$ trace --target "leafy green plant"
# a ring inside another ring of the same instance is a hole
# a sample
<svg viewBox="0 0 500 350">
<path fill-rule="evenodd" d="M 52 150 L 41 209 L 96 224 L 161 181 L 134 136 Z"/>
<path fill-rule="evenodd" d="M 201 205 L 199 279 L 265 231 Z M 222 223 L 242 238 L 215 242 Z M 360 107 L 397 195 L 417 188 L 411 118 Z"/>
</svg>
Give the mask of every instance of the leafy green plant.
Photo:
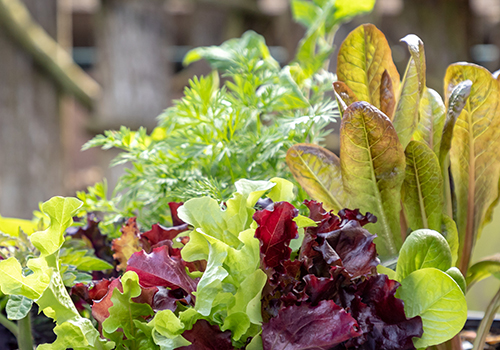
<svg viewBox="0 0 500 350">
<path fill-rule="evenodd" d="M 498 203 L 498 185 L 500 178 L 500 166 L 497 131 L 500 121 L 499 96 L 499 82 L 484 68 L 470 63 L 455 63 L 448 68 L 444 79 L 445 103 L 435 91 L 425 86 L 425 64 L 423 42 L 413 34 L 402 39 L 408 46 L 411 57 L 401 82 L 391 57 L 390 49 L 384 36 L 375 26 L 367 24 L 356 28 L 346 39 L 340 48 L 337 69 L 338 82 L 333 85 L 342 115 L 340 130 L 341 140 L 340 157 L 315 145 L 299 144 L 292 147 L 287 153 L 287 162 L 295 177 L 308 194 L 324 203 L 327 209 L 339 210 L 343 207 L 358 207 L 373 213 L 381 219 L 375 224 L 370 224 L 369 229 L 378 235 L 375 241 L 385 265 L 393 266 L 398 256 L 395 278 L 403 284 L 400 294 L 407 308 L 427 304 L 422 298 L 416 303 L 405 295 L 406 291 L 415 292 L 427 272 L 418 271 L 410 284 L 403 267 L 421 264 L 418 252 L 408 255 L 407 246 L 425 244 L 430 236 L 419 234 L 421 228 L 441 232 L 443 238 L 435 260 L 430 266 L 443 272 L 428 271 L 429 276 L 448 276 L 441 280 L 451 286 L 450 279 L 456 279 L 454 295 L 458 295 L 458 286 L 465 290 L 465 284 L 457 270 L 466 276 L 469 287 L 478 280 L 497 273 L 497 259 L 491 258 L 469 267 L 472 249 L 484 226 L 490 221 L 493 208 Z M 498 308 L 498 301 L 494 301 L 484 322 L 491 322 L 491 311 Z M 431 345 L 417 340 L 416 347 Z M 440 264 L 445 256 L 446 264 L 440 267 L 432 264 Z M 483 349 L 479 340 L 474 349 Z M 424 329 L 435 326 L 427 326 L 423 316 Z M 453 265 L 459 269 L 446 270 Z"/>
<path fill-rule="evenodd" d="M 155 225 L 149 232 L 134 231 L 143 247 L 128 258 L 125 273 L 120 278 L 96 281 L 93 285 L 77 284 L 71 292 L 92 304 L 92 316 L 99 325 L 100 335 L 89 319 L 80 316 L 63 285 L 63 273 L 59 267 L 63 235 L 82 202 L 75 199 L 56 197 L 43 204 L 42 210 L 50 216 L 51 224 L 46 230 L 33 233 L 28 240 L 41 255 L 28 261 L 29 271 L 24 271 L 19 261 L 13 257 L 0 262 L 0 271 L 6 275 L 0 282 L 1 291 L 9 295 L 17 295 L 35 301 L 44 313 L 55 320 L 57 338 L 54 343 L 40 345 L 37 349 L 175 349 L 187 346 L 199 349 L 299 350 L 314 347 L 339 350 L 375 346 L 379 349 L 414 349 L 412 339 L 419 338 L 420 345 L 435 344 L 433 337 L 442 337 L 459 323 L 463 313 L 463 292 L 454 292 L 455 281 L 435 290 L 433 302 L 446 310 L 452 303 L 457 310 L 442 311 L 426 307 L 417 309 L 423 294 L 429 291 L 429 283 L 418 283 L 422 273 L 436 274 L 435 282 L 448 275 L 441 271 L 451 266 L 451 253 L 445 240 L 438 233 L 422 232 L 428 238 L 426 244 L 408 239 L 403 247 L 409 258 L 404 261 L 419 260 L 411 254 L 427 257 L 420 265 L 398 265 L 395 277 L 407 282 L 397 291 L 399 284 L 376 271 L 379 264 L 372 234 L 362 227 L 377 220 L 372 214 L 363 215 L 357 210 L 343 210 L 337 216 L 325 211 L 320 203 L 308 200 L 309 217 L 302 216 L 294 206 L 282 199 L 293 200 L 293 184 L 283 179 L 276 178 L 271 181 L 240 180 L 235 184 L 236 192 L 223 205 L 209 197 L 192 198 L 172 212 L 172 221 L 178 225 L 170 228 Z M 444 333 L 425 328 L 425 319 L 450 323 Z M 408 311 L 396 293 L 416 301 Z M 125 226 L 124 231 L 137 230 L 133 219 Z M 438 254 L 448 249 L 448 255 Z M 422 337 L 422 324 L 426 333 Z"/>
<path fill-rule="evenodd" d="M 224 198 L 234 191 L 233 183 L 240 178 L 259 179 L 277 176 L 292 179 L 283 161 L 287 148 L 298 142 L 320 143 L 327 133 L 324 128 L 337 117 L 336 102 L 328 95 L 335 76 L 326 70 L 333 49 L 332 43 L 335 32 L 341 23 L 360 13 L 373 9 L 374 0 L 326 0 L 292 0 L 291 4 L 294 18 L 308 29 L 300 42 L 294 59 L 283 67 L 272 57 L 263 37 L 252 31 L 246 32 L 241 38 L 228 40 L 220 46 L 194 48 L 183 60 L 186 65 L 204 58 L 214 70 L 209 76 L 193 78 L 184 92 L 184 96 L 158 117 L 159 125 L 149 136 L 144 129 L 132 131 L 124 127 L 117 131 L 108 131 L 88 142 L 84 147 L 118 148 L 123 151 L 112 164 L 131 163 L 132 167 L 120 179 L 112 198 L 108 200 L 106 184 L 99 184 L 78 196 L 84 203 L 85 211 L 100 211 L 107 213 L 103 228 L 135 214 L 142 225 L 150 226 L 157 222 L 168 223 L 168 202 L 185 200 L 194 196 L 208 195 L 214 198 Z"/>
</svg>

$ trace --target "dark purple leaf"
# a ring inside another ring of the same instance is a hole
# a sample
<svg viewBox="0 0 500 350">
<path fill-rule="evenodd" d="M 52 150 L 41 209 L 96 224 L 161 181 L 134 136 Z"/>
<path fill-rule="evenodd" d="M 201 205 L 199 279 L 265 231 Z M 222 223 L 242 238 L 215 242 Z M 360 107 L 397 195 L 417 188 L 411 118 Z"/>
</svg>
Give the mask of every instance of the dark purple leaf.
<svg viewBox="0 0 500 350">
<path fill-rule="evenodd" d="M 346 346 L 350 348 L 373 350 L 379 349 L 394 350 L 399 349 L 403 350 L 410 349 L 414 349 L 412 338 L 421 336 L 423 332 L 421 318 L 417 316 L 408 320 L 405 315 L 403 301 L 395 297 L 396 290 L 399 286 L 398 282 L 391 280 L 385 275 L 378 275 L 371 277 L 357 286 L 343 290 L 341 299 L 344 307 L 349 308 L 352 315 L 358 322 L 363 335 L 358 338 L 353 339 L 346 343 Z"/>
<path fill-rule="evenodd" d="M 178 348 L 178 350 L 235 350 L 231 341 L 231 332 L 229 331 L 222 332 L 217 325 L 211 325 L 207 320 L 198 320 L 191 330 L 184 331 L 182 335 L 184 338 L 192 343 L 191 345 Z"/>
<path fill-rule="evenodd" d="M 260 248 L 261 256 L 264 268 L 276 268 L 284 261 L 290 259 L 291 250 L 289 246 L 291 239 L 298 238 L 297 224 L 292 219 L 298 215 L 298 211 L 294 206 L 287 202 L 276 202 L 272 211 L 268 210 L 261 210 L 256 212 L 253 217 L 258 225 L 255 235 L 260 241 Z"/>
<path fill-rule="evenodd" d="M 134 271 L 138 274 L 140 283 L 142 287 L 161 286 L 168 287 L 172 289 L 183 288 L 188 294 L 196 291 L 197 281 L 188 276 L 186 272 L 185 266 L 181 258 L 177 256 L 171 256 L 167 246 L 155 248 L 150 254 L 143 251 L 137 252 L 132 255 L 128 262 L 127 271 Z"/>
<path fill-rule="evenodd" d="M 347 313 L 331 300 L 323 300 L 316 307 L 303 302 L 300 306 L 294 305 L 281 310 L 277 317 L 273 318 L 267 323 L 262 326 L 263 350 L 303 350 L 307 349 L 324 350 L 328 350 L 338 344 L 360 335 L 356 321 Z"/>
</svg>

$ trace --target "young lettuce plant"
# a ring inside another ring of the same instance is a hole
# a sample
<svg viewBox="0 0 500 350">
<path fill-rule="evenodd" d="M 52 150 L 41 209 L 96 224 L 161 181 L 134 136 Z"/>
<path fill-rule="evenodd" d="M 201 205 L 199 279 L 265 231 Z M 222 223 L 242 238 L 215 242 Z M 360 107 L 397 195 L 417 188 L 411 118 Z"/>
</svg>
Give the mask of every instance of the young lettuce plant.
<svg viewBox="0 0 500 350">
<path fill-rule="evenodd" d="M 346 39 L 339 50 L 337 70 L 338 81 L 333 85 L 342 115 L 340 130 L 341 143 L 340 157 L 320 147 L 307 144 L 294 145 L 287 153 L 287 162 L 296 179 L 311 197 L 323 202 L 326 208 L 338 210 L 343 207 L 358 207 L 379 216 L 379 222 L 369 228 L 378 236 L 375 241 L 382 258 L 388 266 L 399 255 L 398 266 L 411 263 L 415 257 L 402 253 L 402 242 L 425 240 L 425 236 L 407 233 L 421 229 L 428 229 L 440 232 L 447 242 L 451 253 L 451 266 L 456 266 L 467 279 L 468 286 L 498 270 L 498 263 L 491 259 L 469 267 L 471 254 L 476 240 L 485 224 L 491 220 L 492 211 L 498 200 L 498 185 L 500 177 L 499 140 L 497 133 L 500 122 L 499 83 L 490 72 L 479 66 L 467 63 L 455 63 L 448 68 L 444 79 L 445 103 L 435 91 L 425 86 L 425 62 L 423 42 L 413 34 L 401 39 L 408 44 L 411 57 L 401 83 L 391 56 L 391 52 L 385 37 L 375 26 L 367 24 L 356 28 Z M 448 271 L 446 266 L 442 268 L 448 276 L 461 280 L 456 270 Z M 406 290 L 404 275 L 395 273 L 403 285 L 402 290 Z M 426 296 L 422 295 L 419 303 L 425 304 Z M 402 295 L 407 307 L 409 300 Z"/>
</svg>

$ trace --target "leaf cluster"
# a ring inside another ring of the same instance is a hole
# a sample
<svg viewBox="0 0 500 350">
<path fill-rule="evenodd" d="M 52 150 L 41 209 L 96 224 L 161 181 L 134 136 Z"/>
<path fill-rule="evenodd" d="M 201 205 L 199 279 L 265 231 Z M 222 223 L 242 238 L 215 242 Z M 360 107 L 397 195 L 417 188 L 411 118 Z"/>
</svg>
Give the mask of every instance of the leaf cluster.
<svg viewBox="0 0 500 350">
<path fill-rule="evenodd" d="M 337 69 L 338 81 L 333 84 L 342 117 L 340 131 L 340 157 L 316 145 L 300 144 L 294 146 L 288 151 L 287 162 L 295 177 L 309 195 L 325 203 L 325 208 L 338 210 L 343 207 L 354 207 L 374 213 L 380 221 L 366 226 L 378 236 L 375 241 L 385 265 L 392 266 L 398 258 L 395 275 L 388 268 L 385 272 L 400 281 L 403 286 L 399 294 L 405 301 L 405 310 L 411 315 L 433 303 L 432 298 L 437 295 L 418 290 L 429 285 L 426 281 L 429 277 L 450 295 L 463 296 L 466 286 L 462 274 L 466 276 L 469 285 L 492 274 L 497 275 L 497 258 L 487 259 L 469 268 L 472 249 L 484 226 L 491 218 L 492 210 L 498 201 L 500 173 L 499 144 L 496 135 L 500 122 L 499 81 L 487 70 L 474 64 L 456 63 L 448 67 L 444 81 L 445 99 L 426 86 L 424 45 L 416 35 L 409 35 L 402 39 L 408 46 L 411 57 L 401 81 L 392 59 L 391 51 L 383 34 L 373 25 L 365 24 L 351 32 L 340 47 Z M 434 337 L 432 329 L 449 316 L 443 315 L 438 317 L 421 314 L 424 324 L 424 337 L 414 342 L 417 347 L 432 345 L 426 339 Z M 450 314 L 449 319 L 464 321 L 464 301 L 459 301 L 451 313 L 462 313 L 460 317 Z M 435 337 L 432 344 L 437 344 L 445 339 Z M 430 254 L 424 257 L 417 249 Z M 434 253 L 430 252 L 430 245 L 434 245 Z M 425 271 L 433 267 L 439 271 Z"/>
<path fill-rule="evenodd" d="M 275 176 L 292 179 L 283 161 L 287 149 L 294 144 L 304 142 L 321 143 L 328 132 L 325 127 L 338 116 L 335 101 L 329 93 L 335 76 L 326 71 L 331 53 L 333 38 L 339 24 L 360 13 L 371 11 L 375 0 L 352 1 L 314 0 L 291 0 L 294 19 L 307 27 L 306 34 L 299 44 L 295 58 L 283 67 L 272 57 L 263 37 L 252 31 L 246 32 L 241 38 L 228 40 L 221 45 L 195 48 L 187 54 L 183 62 L 187 65 L 204 58 L 214 70 L 209 76 L 194 77 L 184 91 L 184 96 L 158 117 L 158 126 L 148 135 L 144 129 L 132 131 L 124 127 L 117 131 L 107 131 L 87 143 L 84 147 L 118 148 L 123 151 L 112 164 L 130 163 L 131 168 L 120 178 L 112 199 L 107 199 L 104 183 L 77 195 L 84 203 L 85 211 L 101 211 L 107 214 L 102 224 L 118 223 L 126 217 L 136 215 L 140 223 L 149 226 L 157 222 L 168 224 L 167 202 L 182 201 L 195 196 L 209 195 L 213 198 L 225 198 L 234 191 L 233 185 L 239 178 L 256 179 L 271 178 Z"/>
</svg>

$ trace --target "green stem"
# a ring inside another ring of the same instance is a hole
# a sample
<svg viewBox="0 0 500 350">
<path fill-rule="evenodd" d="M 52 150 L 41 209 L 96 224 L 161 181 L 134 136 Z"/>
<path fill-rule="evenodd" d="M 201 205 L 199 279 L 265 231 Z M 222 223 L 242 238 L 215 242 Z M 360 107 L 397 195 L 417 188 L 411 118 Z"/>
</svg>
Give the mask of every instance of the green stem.
<svg viewBox="0 0 500 350">
<path fill-rule="evenodd" d="M 481 322 L 478 329 L 476 337 L 473 344 L 473 350 L 484 349 L 485 341 L 494 319 L 495 314 L 500 306 L 500 288 L 491 301 L 486 310 L 484 317 Z"/>
<path fill-rule="evenodd" d="M 22 319 L 18 321 L 19 332 L 18 341 L 19 350 L 33 350 L 33 339 L 31 325 L 31 319 L 29 311 L 28 314 Z"/>
<path fill-rule="evenodd" d="M 9 320 L 1 313 L 0 314 L 0 324 L 2 325 L 18 338 L 19 333 L 19 329 L 15 322 L 13 322 Z"/>
</svg>

